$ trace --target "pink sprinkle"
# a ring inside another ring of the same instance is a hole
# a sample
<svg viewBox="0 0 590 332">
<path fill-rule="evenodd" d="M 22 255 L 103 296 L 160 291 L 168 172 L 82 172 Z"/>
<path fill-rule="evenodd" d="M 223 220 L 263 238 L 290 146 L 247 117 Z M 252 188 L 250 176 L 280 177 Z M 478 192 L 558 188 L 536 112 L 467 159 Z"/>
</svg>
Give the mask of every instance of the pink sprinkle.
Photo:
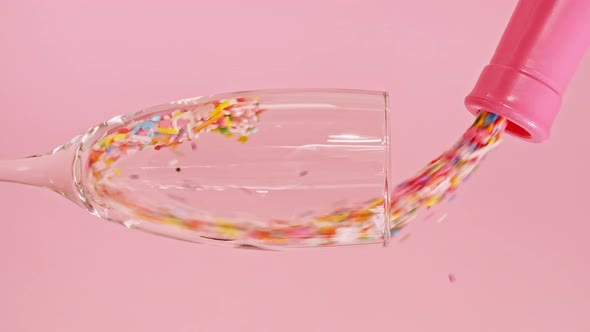
<svg viewBox="0 0 590 332">
<path fill-rule="evenodd" d="M 177 126 L 180 128 L 185 128 L 189 122 L 189 120 L 185 119 L 181 119 L 177 120 Z"/>
<path fill-rule="evenodd" d="M 191 149 L 193 150 L 197 150 L 197 146 L 196 142 L 192 141 L 194 142 L 191 142 Z"/>
<path fill-rule="evenodd" d="M 475 127 L 471 127 L 464 133 L 463 138 L 464 140 L 469 141 L 473 139 L 478 133 L 478 129 Z"/>
<path fill-rule="evenodd" d="M 161 127 L 170 128 L 172 127 L 172 124 L 170 120 L 161 120 L 159 123 L 160 128 Z"/>
<path fill-rule="evenodd" d="M 449 274 L 448 277 L 450 283 L 454 283 L 456 280 L 456 278 L 454 274 Z"/>
<path fill-rule="evenodd" d="M 294 238 L 304 238 L 308 237 L 312 234 L 313 230 L 313 228 L 308 226 L 296 226 L 289 229 L 289 235 L 293 237 Z"/>
</svg>

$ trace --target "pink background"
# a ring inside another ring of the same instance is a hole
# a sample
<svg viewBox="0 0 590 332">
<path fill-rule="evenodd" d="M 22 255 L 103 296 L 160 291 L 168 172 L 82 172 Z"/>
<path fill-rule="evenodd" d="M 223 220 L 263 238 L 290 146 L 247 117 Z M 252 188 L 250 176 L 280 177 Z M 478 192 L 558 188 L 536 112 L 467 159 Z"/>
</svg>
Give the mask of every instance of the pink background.
<svg viewBox="0 0 590 332">
<path fill-rule="evenodd" d="M 2 212 L 0 238 L 0 331 L 257 331 L 360 331 L 383 330 L 410 331 L 590 331 L 590 282 L 590 251 L 587 192 L 590 183 L 587 129 L 590 118 L 590 57 L 586 57 L 570 87 L 549 143 L 537 146 L 511 138 L 490 158 L 450 208 L 450 217 L 441 223 L 418 223 L 409 239 L 385 249 L 374 247 L 280 253 L 229 250 L 200 246 L 147 235 L 98 220 L 57 195 L 44 190 L 8 184 L 0 185 Z M 412 173 L 453 142 L 473 119 L 461 103 L 492 53 L 515 4 L 516 0 L 378 1 L 238 1 L 123 1 L 25 0 L 0 3 L 0 112 L 3 121 L 0 157 L 28 155 L 55 147 L 84 129 L 114 115 L 181 98 L 210 93 L 272 87 L 333 87 L 387 90 L 392 94 L 396 174 L 400 179 Z M 448 273 L 456 275 L 456 283 L 449 283 Z"/>
</svg>

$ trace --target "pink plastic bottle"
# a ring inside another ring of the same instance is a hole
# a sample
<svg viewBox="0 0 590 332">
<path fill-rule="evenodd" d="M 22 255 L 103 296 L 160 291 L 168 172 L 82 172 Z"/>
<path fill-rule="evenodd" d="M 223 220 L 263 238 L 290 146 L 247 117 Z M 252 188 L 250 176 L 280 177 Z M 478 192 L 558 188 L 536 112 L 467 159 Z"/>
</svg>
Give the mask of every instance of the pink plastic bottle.
<svg viewBox="0 0 590 332">
<path fill-rule="evenodd" d="M 551 128 L 560 108 L 562 96 L 578 65 L 590 44 L 590 0 L 520 0 L 517 6 L 489 65 L 484 68 L 473 90 L 464 100 L 469 111 L 475 114 L 481 110 L 488 110 L 503 116 L 509 120 L 507 131 L 514 135 L 532 142 L 541 142 L 549 137 Z"/>
</svg>

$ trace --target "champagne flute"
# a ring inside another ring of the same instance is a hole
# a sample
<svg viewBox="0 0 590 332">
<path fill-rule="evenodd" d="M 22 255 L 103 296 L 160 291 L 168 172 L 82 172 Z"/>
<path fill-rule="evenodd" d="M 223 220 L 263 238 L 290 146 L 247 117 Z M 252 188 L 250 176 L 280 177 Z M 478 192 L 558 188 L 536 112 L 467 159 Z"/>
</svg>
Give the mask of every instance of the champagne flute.
<svg viewBox="0 0 590 332">
<path fill-rule="evenodd" d="M 238 92 L 187 99 L 145 109 L 129 115 L 115 117 L 90 129 L 49 153 L 21 159 L 0 161 L 0 180 L 48 188 L 60 194 L 100 218 L 152 233 L 194 242 L 266 249 L 384 243 L 388 241 L 392 229 L 389 207 L 388 175 L 390 171 L 388 95 L 384 92 L 323 89 L 294 90 L 289 89 Z"/>
</svg>

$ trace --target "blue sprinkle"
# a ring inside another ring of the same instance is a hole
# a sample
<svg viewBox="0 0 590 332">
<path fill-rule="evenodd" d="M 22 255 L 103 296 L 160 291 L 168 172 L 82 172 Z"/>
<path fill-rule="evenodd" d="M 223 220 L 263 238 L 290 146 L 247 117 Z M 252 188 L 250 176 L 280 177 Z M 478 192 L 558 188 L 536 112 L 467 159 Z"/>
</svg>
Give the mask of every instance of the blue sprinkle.
<svg viewBox="0 0 590 332">
<path fill-rule="evenodd" d="M 133 135 L 137 134 L 140 129 L 141 129 L 141 125 L 138 125 L 134 127 L 130 133 Z"/>
<path fill-rule="evenodd" d="M 150 137 L 154 137 L 154 132 L 151 132 L 147 135 Z"/>
<path fill-rule="evenodd" d="M 142 129 L 143 129 L 147 130 L 152 128 L 154 126 L 154 122 L 148 121 L 146 121 L 141 124 Z"/>
<path fill-rule="evenodd" d="M 486 127 L 490 124 L 497 120 L 497 115 L 495 114 L 490 113 L 488 114 L 487 114 L 486 118 L 485 118 L 483 126 Z"/>
<path fill-rule="evenodd" d="M 113 152 L 111 151 L 115 148 L 113 146 L 109 146 L 106 150 L 107 153 Z"/>
<path fill-rule="evenodd" d="M 400 229 L 399 228 L 397 229 L 393 229 L 390 231 L 390 235 L 393 236 L 398 233 L 399 233 Z"/>
<path fill-rule="evenodd" d="M 477 144 L 471 144 L 469 148 L 470 152 L 472 152 L 476 150 L 477 148 Z"/>
<path fill-rule="evenodd" d="M 460 160 L 460 158 L 459 157 L 455 157 L 452 161 L 453 164 L 457 164 Z"/>
<path fill-rule="evenodd" d="M 159 115 L 157 115 L 153 117 L 152 116 L 151 121 L 156 122 L 160 120 L 161 118 L 161 116 Z"/>
</svg>

